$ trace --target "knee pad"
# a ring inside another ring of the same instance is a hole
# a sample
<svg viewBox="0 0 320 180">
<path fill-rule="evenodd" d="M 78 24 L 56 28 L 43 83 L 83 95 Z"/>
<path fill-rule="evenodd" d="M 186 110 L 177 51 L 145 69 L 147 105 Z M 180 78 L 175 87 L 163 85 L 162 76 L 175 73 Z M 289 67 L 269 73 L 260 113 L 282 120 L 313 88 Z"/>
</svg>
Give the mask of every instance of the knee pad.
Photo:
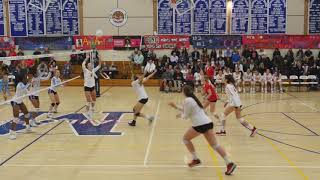
<svg viewBox="0 0 320 180">
<path fill-rule="evenodd" d="M 239 118 L 238 121 L 242 124 L 244 122 L 244 118 Z"/>
<path fill-rule="evenodd" d="M 212 146 L 213 149 L 217 151 L 217 149 L 221 146 L 218 144 L 216 144 Z"/>
<path fill-rule="evenodd" d="M 183 138 L 182 143 L 186 145 L 190 143 L 190 141 L 184 139 Z"/>
<path fill-rule="evenodd" d="M 57 106 L 61 103 L 55 103 L 56 107 Z"/>
<path fill-rule="evenodd" d="M 55 105 L 55 103 L 51 103 L 51 106 L 54 107 Z"/>
<path fill-rule="evenodd" d="M 24 115 L 24 119 L 25 118 L 29 119 L 31 117 L 30 113 L 28 113 Z"/>
<path fill-rule="evenodd" d="M 140 116 L 140 113 L 135 113 L 134 112 L 135 116 Z"/>
<path fill-rule="evenodd" d="M 18 124 L 20 120 L 19 118 L 15 118 L 13 119 L 13 123 L 14 123 Z"/>
</svg>

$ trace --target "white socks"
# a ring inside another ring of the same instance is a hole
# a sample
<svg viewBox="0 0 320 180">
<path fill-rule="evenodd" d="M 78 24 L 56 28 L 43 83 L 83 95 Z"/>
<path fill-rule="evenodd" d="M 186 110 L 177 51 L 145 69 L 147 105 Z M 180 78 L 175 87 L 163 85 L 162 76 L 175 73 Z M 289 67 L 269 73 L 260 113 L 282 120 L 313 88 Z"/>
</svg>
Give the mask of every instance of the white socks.
<svg viewBox="0 0 320 180">
<path fill-rule="evenodd" d="M 193 152 L 191 153 L 192 157 L 193 160 L 197 160 L 198 158 L 197 154 L 195 153 L 197 152 Z"/>
</svg>

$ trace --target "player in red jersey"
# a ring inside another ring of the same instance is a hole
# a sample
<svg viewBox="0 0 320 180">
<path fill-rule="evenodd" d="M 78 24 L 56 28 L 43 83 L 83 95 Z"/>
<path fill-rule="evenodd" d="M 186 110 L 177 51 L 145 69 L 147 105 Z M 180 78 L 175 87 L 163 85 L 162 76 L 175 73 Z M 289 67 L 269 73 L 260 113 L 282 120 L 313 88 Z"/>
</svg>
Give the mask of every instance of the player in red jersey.
<svg viewBox="0 0 320 180">
<path fill-rule="evenodd" d="M 203 88 L 204 102 L 203 104 L 204 108 L 205 109 L 210 106 L 210 112 L 215 118 L 219 119 L 219 117 L 217 113 L 215 111 L 215 106 L 218 99 L 218 96 L 216 92 L 215 87 L 211 82 L 209 77 L 207 76 L 205 76 Z"/>
</svg>

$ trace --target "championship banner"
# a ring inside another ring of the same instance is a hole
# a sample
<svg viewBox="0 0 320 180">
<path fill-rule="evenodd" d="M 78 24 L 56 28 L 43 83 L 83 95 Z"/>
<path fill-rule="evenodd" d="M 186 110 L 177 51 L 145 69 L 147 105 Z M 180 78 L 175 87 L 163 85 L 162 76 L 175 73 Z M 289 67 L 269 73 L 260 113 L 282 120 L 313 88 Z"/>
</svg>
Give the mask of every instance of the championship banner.
<svg viewBox="0 0 320 180">
<path fill-rule="evenodd" d="M 113 37 L 111 36 L 74 36 L 74 40 L 75 48 L 78 50 L 88 50 L 94 48 L 95 48 L 99 50 L 109 50 L 113 49 Z"/>
<path fill-rule="evenodd" d="M 194 48 L 200 48 L 198 49 L 204 48 L 213 49 L 217 49 L 236 48 L 240 48 L 242 44 L 241 37 L 240 35 L 227 35 L 223 36 L 213 35 L 194 35 L 193 37 L 192 35 L 191 41 Z"/>
<path fill-rule="evenodd" d="M 189 37 L 191 36 L 186 36 L 180 35 L 182 36 L 176 35 L 160 35 L 156 36 L 151 35 L 147 36 L 144 36 L 144 40 L 145 46 L 147 49 L 171 49 L 175 47 L 179 48 L 184 47 L 189 48 L 190 46 L 190 42 Z"/>
<path fill-rule="evenodd" d="M 7 37 L 0 37 L 0 50 L 9 50 L 13 48 L 15 49 L 15 43 L 13 38 Z"/>
<path fill-rule="evenodd" d="M 24 50 L 33 50 L 36 48 L 42 49 L 47 47 L 48 48 L 51 50 L 70 50 L 72 49 L 73 41 L 72 37 L 68 36 L 62 36 L 58 37 L 19 37 L 15 38 L 15 42 L 16 44 L 17 45 Z"/>
<path fill-rule="evenodd" d="M 309 5 L 309 34 L 320 34 L 320 0 L 310 0 Z"/>
<path fill-rule="evenodd" d="M 249 47 L 253 47 L 257 49 L 263 48 L 264 49 L 271 49 L 278 48 L 287 49 L 291 48 L 298 49 L 300 48 L 305 49 L 311 48 L 309 49 L 319 49 L 320 47 L 320 36 L 315 36 L 295 35 L 252 35 L 250 36 L 244 36 L 242 37 L 242 41 L 243 45 L 247 45 Z"/>
<path fill-rule="evenodd" d="M 158 24 L 157 25 L 159 34 L 173 34 L 174 32 L 174 13 L 173 9 L 170 4 L 170 1 L 168 0 L 158 0 L 157 13 L 157 20 Z"/>
<path fill-rule="evenodd" d="M 141 36 L 113 36 L 113 49 L 116 50 L 132 50 L 136 48 L 140 48 L 141 42 L 142 41 Z"/>
</svg>

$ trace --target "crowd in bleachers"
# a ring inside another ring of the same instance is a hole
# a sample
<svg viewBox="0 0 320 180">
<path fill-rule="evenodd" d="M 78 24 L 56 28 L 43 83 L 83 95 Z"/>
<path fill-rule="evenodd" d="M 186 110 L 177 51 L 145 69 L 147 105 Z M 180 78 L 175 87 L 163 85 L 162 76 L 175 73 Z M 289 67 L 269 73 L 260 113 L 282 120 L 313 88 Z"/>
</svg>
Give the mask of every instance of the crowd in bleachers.
<svg viewBox="0 0 320 180">
<path fill-rule="evenodd" d="M 268 56 L 262 48 L 258 50 L 244 46 L 241 50 L 235 49 L 215 49 L 209 50 L 204 48 L 203 50 L 182 48 L 183 49 L 174 48 L 170 54 L 158 57 L 153 50 L 137 49 L 131 54 L 130 58 L 136 66 L 141 67 L 143 73 L 149 73 L 156 69 L 158 70 L 157 76 L 162 80 L 161 89 L 167 92 L 172 91 L 181 91 L 181 83 L 188 83 L 199 87 L 201 83 L 201 76 L 207 75 L 212 81 L 218 85 L 222 82 L 225 74 L 233 74 L 237 82 L 238 91 L 245 91 L 244 85 L 250 84 L 250 91 L 255 92 L 256 88 L 254 84 L 261 84 L 259 91 L 267 92 L 267 88 L 270 83 L 269 92 L 282 92 L 282 80 L 290 79 L 290 77 L 304 77 L 310 77 L 314 80 L 318 81 L 320 76 L 320 50 L 316 55 L 309 49 L 304 50 L 300 48 L 295 54 L 291 48 L 285 54 L 281 54 L 280 49 L 275 49 L 271 56 Z"/>
</svg>

